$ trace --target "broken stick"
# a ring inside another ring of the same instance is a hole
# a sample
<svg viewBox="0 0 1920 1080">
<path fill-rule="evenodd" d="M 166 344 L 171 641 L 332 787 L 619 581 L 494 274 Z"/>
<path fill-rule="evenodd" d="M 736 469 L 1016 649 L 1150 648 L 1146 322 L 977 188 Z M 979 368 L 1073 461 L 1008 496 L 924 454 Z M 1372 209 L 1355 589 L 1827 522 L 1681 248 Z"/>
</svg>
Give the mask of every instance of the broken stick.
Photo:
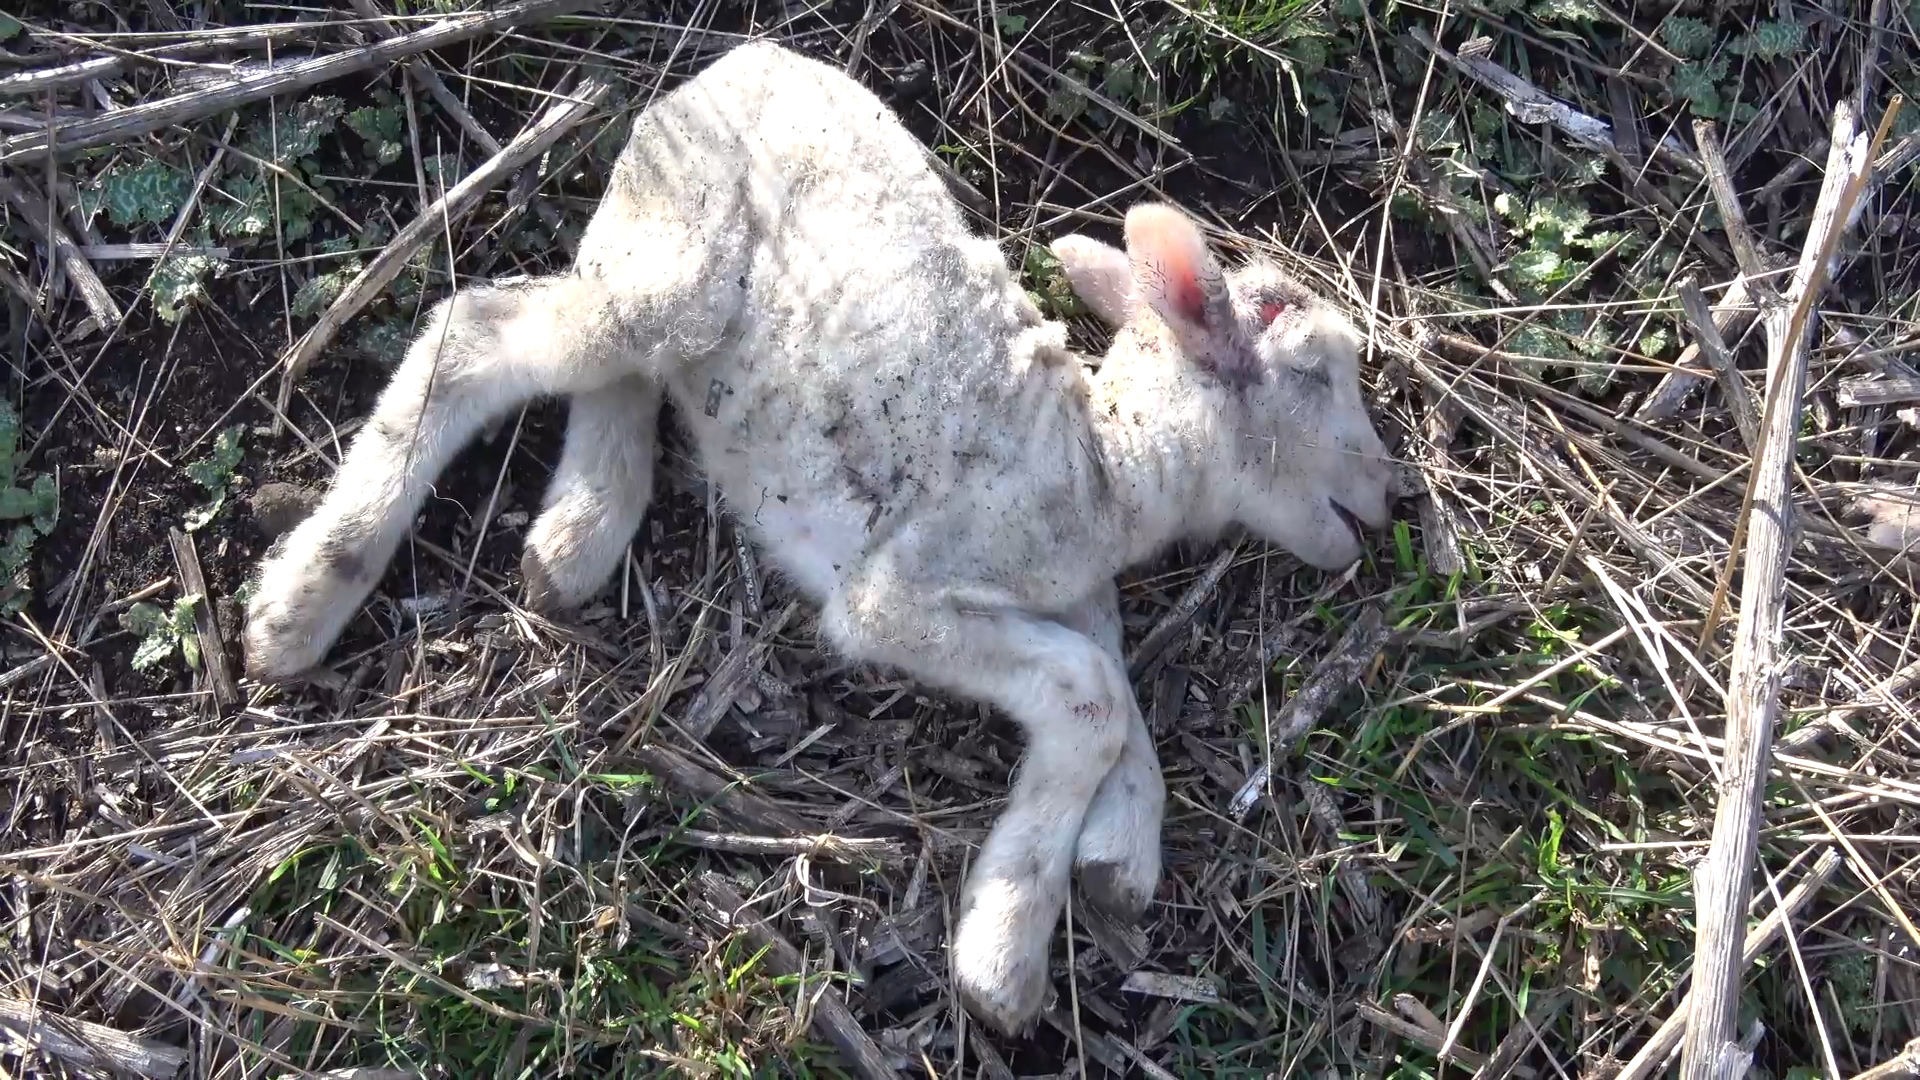
<svg viewBox="0 0 1920 1080">
<path fill-rule="evenodd" d="M 1692 394 L 1706 382 L 1708 377 L 1697 372 L 1702 356 L 1702 347 L 1697 339 L 1686 345 L 1674 362 L 1674 368 L 1665 375 L 1635 411 L 1634 418 L 1644 423 L 1651 423 L 1673 416 Z M 1722 339 L 1736 339 L 1748 329 L 1759 312 L 1748 277 L 1741 275 L 1728 285 L 1719 304 L 1712 309 L 1712 324 Z"/>
<path fill-rule="evenodd" d="M 1508 113 L 1525 124 L 1551 123 L 1587 149 L 1603 154 L 1614 151 L 1611 125 L 1581 112 L 1486 58 L 1457 55 L 1438 44 L 1431 34 L 1418 27 L 1411 27 L 1408 34 L 1438 58 L 1505 99 Z M 1655 152 L 1698 175 L 1703 171 L 1700 160 L 1676 139 L 1666 135 L 1654 145 Z"/>
<path fill-rule="evenodd" d="M 48 247 L 49 261 L 57 261 L 78 289 L 83 303 L 99 329 L 105 330 L 115 326 L 123 317 L 122 312 L 80 248 L 59 224 L 52 211 L 50 202 L 41 198 L 38 193 L 7 177 L 0 177 L 0 195 L 20 212 L 20 219 L 36 237 Z"/>
<path fill-rule="evenodd" d="M 18 164 L 80 149 L 122 142 L 271 97 L 289 93 L 380 66 L 400 58 L 439 48 L 486 33 L 571 12 L 588 6 L 593 0 L 525 0 L 490 11 L 447 18 L 419 31 L 375 43 L 361 49 L 278 65 L 256 74 L 242 74 L 216 86 L 132 106 L 83 121 L 0 140 L 0 164 Z"/>
<path fill-rule="evenodd" d="M 1838 240 L 1864 187 L 1877 149 L 1900 102 L 1896 97 L 1876 136 L 1855 135 L 1852 107 L 1844 100 L 1836 105 L 1826 175 L 1799 264 L 1783 303 L 1768 312 L 1764 323 L 1769 341 L 1769 383 L 1761 426 L 1762 448 L 1749 478 L 1747 498 L 1700 640 L 1709 641 L 1739 549 L 1740 524 L 1748 522 L 1745 575 L 1728 683 L 1725 763 L 1710 850 L 1695 876 L 1697 930 L 1693 974 L 1696 1003 L 1687 1026 L 1680 1071 L 1682 1080 L 1726 1080 L 1745 1071 L 1737 1036 L 1737 998 L 1744 966 L 1739 963 L 1751 873 L 1757 856 L 1758 818 L 1778 702 L 1779 662 L 1786 570 L 1791 541 L 1791 477 L 1808 367 L 1808 341 L 1814 303 L 1827 282 Z"/>
<path fill-rule="evenodd" d="M 706 804 L 728 820 L 766 835 L 814 837 L 820 830 L 773 801 L 752 791 L 746 784 L 716 774 L 679 751 L 662 743 L 652 742 L 634 748 L 629 752 L 647 771 L 664 780 L 669 789 Z"/>
<path fill-rule="evenodd" d="M 1704 295 L 1692 279 L 1688 278 L 1678 283 L 1677 290 L 1688 325 L 1694 336 L 1693 346 L 1706 360 L 1722 383 L 1722 390 L 1748 453 L 1757 453 L 1761 445 L 1759 423 L 1751 393 L 1743 381 L 1731 351 L 1720 334 L 1714 315 Z"/>
<path fill-rule="evenodd" d="M 188 1052 L 181 1048 L 134 1037 L 113 1028 L 92 1022 L 66 1019 L 49 1012 L 33 1002 L 0 998 L 0 1028 L 40 1052 L 82 1068 L 117 1071 L 157 1080 L 167 1080 L 175 1075 L 188 1058 Z"/>
<path fill-rule="evenodd" d="M 1236 792 L 1227 811 L 1233 819 L 1240 822 L 1265 790 L 1276 758 L 1282 757 L 1315 725 L 1334 699 L 1355 681 L 1380 652 L 1390 635 L 1380 607 L 1367 606 L 1335 646 L 1318 664 L 1296 694 L 1283 707 L 1270 724 L 1267 752 L 1264 759 Z"/>
<path fill-rule="evenodd" d="M 407 74 L 420 83 L 450 117 L 490 155 L 498 155 L 504 148 L 478 121 L 431 67 L 424 61 L 414 57 L 404 64 Z M 382 39 L 392 39 L 402 35 L 375 6 L 372 0 L 348 0 L 354 10 L 366 20 L 374 35 Z"/>
<path fill-rule="evenodd" d="M 700 887 L 704 901 L 714 909 L 713 914 L 724 925 L 742 930 L 754 947 L 765 951 L 764 963 L 776 976 L 804 976 L 807 968 L 799 950 L 760 916 L 723 877 L 709 870 L 702 875 Z M 842 999 L 827 987 L 818 992 L 805 995 L 811 1003 L 813 1026 L 843 1054 L 855 1074 L 865 1080 L 891 1080 L 897 1073 Z"/>
<path fill-rule="evenodd" d="M 1238 554 L 1238 543 L 1223 544 L 1213 560 L 1163 618 L 1154 626 L 1140 643 L 1128 665 L 1130 678 L 1137 679 L 1196 615 L 1200 607 L 1219 585 Z"/>
<path fill-rule="evenodd" d="M 1746 936 L 1741 953 L 1742 966 L 1751 965 L 1770 947 L 1804 905 L 1827 884 L 1841 863 L 1841 854 L 1830 847 L 1816 861 L 1812 869 L 1781 900 L 1780 905 Z M 1679 1043 L 1694 1009 L 1694 994 L 1690 989 L 1673 1013 L 1663 1022 L 1654 1035 L 1621 1070 L 1614 1080 L 1645 1080 L 1664 1067 Z"/>
<path fill-rule="evenodd" d="M 464 178 L 408 225 L 350 282 L 335 301 L 283 357 L 282 398 L 287 388 L 332 340 L 341 328 L 378 295 L 428 239 L 470 210 L 488 190 L 538 156 L 587 115 L 612 88 L 609 82 L 588 78 L 568 97 L 556 102 L 542 118 L 522 131 L 499 153 Z"/>
</svg>

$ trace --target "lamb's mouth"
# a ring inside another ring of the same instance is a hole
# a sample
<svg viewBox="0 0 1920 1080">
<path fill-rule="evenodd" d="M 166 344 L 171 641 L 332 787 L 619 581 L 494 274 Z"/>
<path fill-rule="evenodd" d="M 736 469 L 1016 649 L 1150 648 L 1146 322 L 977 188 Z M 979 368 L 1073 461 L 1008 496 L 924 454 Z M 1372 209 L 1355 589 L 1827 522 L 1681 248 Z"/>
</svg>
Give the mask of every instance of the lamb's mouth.
<svg viewBox="0 0 1920 1080">
<path fill-rule="evenodd" d="M 1329 499 L 1330 504 L 1337 517 L 1351 530 L 1356 543 L 1363 543 L 1365 535 L 1361 521 L 1354 513 L 1345 507 L 1337 500 Z"/>
</svg>

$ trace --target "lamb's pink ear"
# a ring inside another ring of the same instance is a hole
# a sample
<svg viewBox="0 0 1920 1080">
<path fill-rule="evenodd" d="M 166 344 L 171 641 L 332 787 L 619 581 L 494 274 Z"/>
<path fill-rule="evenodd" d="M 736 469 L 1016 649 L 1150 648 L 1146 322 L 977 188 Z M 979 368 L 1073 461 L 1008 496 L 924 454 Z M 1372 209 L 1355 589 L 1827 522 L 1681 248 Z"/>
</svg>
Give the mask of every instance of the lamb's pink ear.
<svg viewBox="0 0 1920 1080">
<path fill-rule="evenodd" d="M 1197 225 L 1181 211 L 1163 204 L 1148 203 L 1131 208 L 1124 229 L 1139 300 L 1156 313 L 1173 332 L 1191 361 L 1233 377 L 1245 377 L 1246 358 L 1238 356 L 1236 322 L 1224 272 Z"/>
<path fill-rule="evenodd" d="M 1071 234 L 1056 239 L 1050 246 L 1051 252 L 1060 260 L 1074 294 L 1102 321 L 1114 328 L 1127 322 L 1134 291 L 1132 263 L 1126 252 L 1079 234 Z"/>
</svg>

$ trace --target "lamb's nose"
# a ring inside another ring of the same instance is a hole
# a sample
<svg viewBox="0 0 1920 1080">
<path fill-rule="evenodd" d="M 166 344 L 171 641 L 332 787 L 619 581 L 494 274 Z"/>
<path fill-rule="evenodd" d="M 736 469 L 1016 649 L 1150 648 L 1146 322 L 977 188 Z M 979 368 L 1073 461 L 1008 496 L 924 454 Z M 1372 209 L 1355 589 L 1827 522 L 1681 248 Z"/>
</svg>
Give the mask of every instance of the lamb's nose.
<svg viewBox="0 0 1920 1080">
<path fill-rule="evenodd" d="M 1390 507 L 1394 485 L 1393 465 L 1385 455 L 1384 447 L 1375 442 L 1373 447 L 1360 447 L 1351 451 L 1356 459 L 1362 463 L 1350 488 L 1341 492 L 1339 499 L 1349 512 L 1372 528 L 1385 529 L 1391 522 Z"/>
<path fill-rule="evenodd" d="M 1376 529 L 1385 529 L 1391 524 L 1390 505 L 1390 488 L 1384 485 L 1372 489 L 1365 497 L 1356 498 L 1352 507 L 1353 512 L 1370 527 Z"/>
</svg>

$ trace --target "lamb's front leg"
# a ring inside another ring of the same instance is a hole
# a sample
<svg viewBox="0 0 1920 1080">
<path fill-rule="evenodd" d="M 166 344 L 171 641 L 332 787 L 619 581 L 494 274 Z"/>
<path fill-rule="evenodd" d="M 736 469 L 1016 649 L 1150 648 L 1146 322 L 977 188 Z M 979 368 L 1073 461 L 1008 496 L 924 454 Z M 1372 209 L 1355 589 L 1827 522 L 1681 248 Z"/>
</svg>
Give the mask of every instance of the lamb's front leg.
<svg viewBox="0 0 1920 1080">
<path fill-rule="evenodd" d="M 263 681 L 283 680 L 317 664 L 380 577 L 439 473 L 488 420 L 539 394 L 572 392 L 604 381 L 600 313 L 594 286 L 572 274 L 518 286 L 468 288 L 437 305 L 345 456 L 327 497 L 311 516 L 275 545 L 263 564 L 248 609 L 244 636 L 247 674 Z"/>
<path fill-rule="evenodd" d="M 1082 898 L 1111 916 L 1130 923 L 1140 919 L 1158 886 L 1162 865 L 1161 831 L 1166 792 L 1150 729 L 1137 708 L 1131 711 L 1125 744 L 1118 759 L 1104 777 L 1088 809 L 1077 843 L 1075 861 Z M 1062 621 L 1093 639 L 1116 660 L 1124 663 L 1123 638 L 1117 588 L 1110 581 L 1098 593 L 1064 616 Z"/>
<path fill-rule="evenodd" d="M 1028 1029 L 1038 1014 L 1049 984 L 1048 946 L 1067 897 L 1076 847 L 1086 810 L 1139 718 L 1119 660 L 1093 640 L 1055 621 L 1007 610 L 966 614 L 934 592 L 902 587 L 879 573 L 834 598 L 822 626 L 833 644 L 864 659 L 900 666 L 924 682 L 998 705 L 1024 728 L 1028 744 L 1001 815 L 980 849 L 965 885 L 959 919 L 951 944 L 951 968 L 956 991 L 974 1012 L 1009 1034 Z"/>
</svg>

